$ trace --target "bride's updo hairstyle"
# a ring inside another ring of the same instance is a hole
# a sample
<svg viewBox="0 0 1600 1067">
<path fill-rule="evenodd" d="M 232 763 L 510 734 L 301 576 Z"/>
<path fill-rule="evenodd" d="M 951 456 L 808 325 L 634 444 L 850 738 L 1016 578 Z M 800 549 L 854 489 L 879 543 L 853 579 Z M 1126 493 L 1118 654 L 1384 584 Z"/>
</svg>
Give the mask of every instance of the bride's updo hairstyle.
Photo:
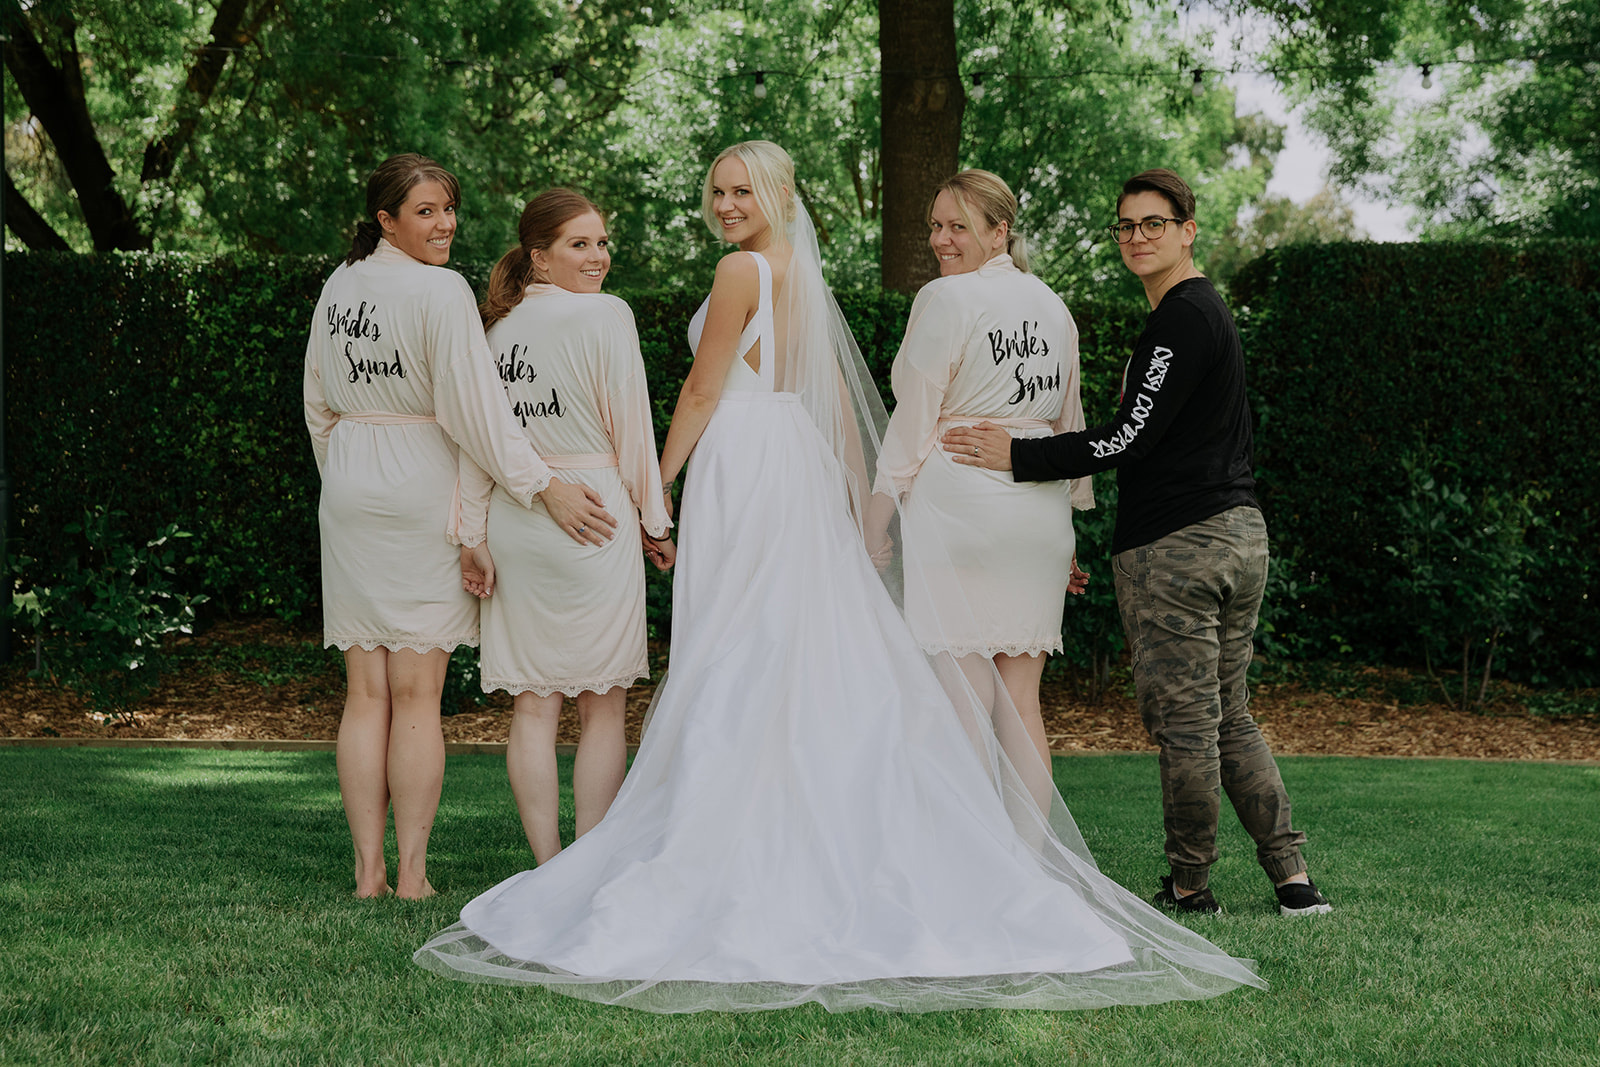
<svg viewBox="0 0 1600 1067">
<path fill-rule="evenodd" d="M 349 251 L 344 262 L 350 265 L 371 256 L 384 234 L 377 218 L 380 211 L 397 217 L 410 189 L 425 181 L 436 181 L 444 187 L 452 205 L 460 204 L 460 183 L 455 175 L 430 158 L 414 153 L 405 153 L 389 157 L 369 176 L 366 192 L 366 216 L 358 225 Z"/>
<path fill-rule="evenodd" d="M 520 217 L 518 228 L 519 243 L 505 253 L 491 271 L 486 298 L 478 308 L 485 328 L 504 318 L 523 300 L 527 286 L 536 283 L 549 283 L 549 279 L 533 263 L 533 252 L 551 248 L 568 222 L 591 212 L 605 219 L 604 211 L 586 197 L 570 189 L 554 188 L 538 194 L 525 207 Z"/>
<path fill-rule="evenodd" d="M 994 173 L 979 169 L 967 169 L 955 175 L 936 188 L 929 202 L 928 215 L 932 214 L 933 203 L 941 192 L 948 191 L 956 202 L 958 210 L 970 231 L 975 213 L 983 218 L 986 228 L 993 229 L 1004 223 L 1007 228 L 1006 250 L 1019 270 L 1025 272 L 1029 270 L 1026 238 L 1016 229 L 1017 199 L 1004 180 Z"/>
<path fill-rule="evenodd" d="M 722 228 L 713 208 L 713 176 L 717 166 L 727 158 L 736 158 L 744 164 L 749 174 L 752 192 L 764 215 L 777 232 L 777 239 L 787 241 L 787 227 L 795 218 L 795 167 L 792 159 L 784 149 L 771 141 L 755 140 L 734 144 L 717 155 L 707 172 L 703 187 L 702 217 L 715 237 L 722 238 Z"/>
</svg>

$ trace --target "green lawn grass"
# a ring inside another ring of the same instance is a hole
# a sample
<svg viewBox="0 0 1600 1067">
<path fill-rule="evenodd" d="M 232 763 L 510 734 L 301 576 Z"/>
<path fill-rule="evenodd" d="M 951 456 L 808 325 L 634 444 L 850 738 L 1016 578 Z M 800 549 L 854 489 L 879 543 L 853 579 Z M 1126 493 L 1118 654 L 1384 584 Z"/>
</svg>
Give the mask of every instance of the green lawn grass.
<svg viewBox="0 0 1600 1067">
<path fill-rule="evenodd" d="M 1230 821 L 1212 884 L 1227 914 L 1195 923 L 1228 951 L 1257 959 L 1271 990 L 1240 990 L 1207 1002 L 1069 1013 L 989 1012 L 830 1015 L 815 1007 L 746 1015 L 653 1016 L 533 990 L 447 982 L 410 964 L 410 951 L 453 919 L 467 899 L 528 862 L 501 761 L 484 755 L 451 758 L 429 866 L 440 896 L 423 903 L 355 901 L 332 754 L 67 749 L 0 752 L 0 1063 L 679 1064 L 1559 1064 L 1600 1063 L 1600 767 L 1296 757 L 1281 760 L 1317 879 L 1337 907 L 1332 917 L 1292 921 L 1278 918 L 1247 839 Z M 1155 761 L 1139 755 L 1057 759 L 1057 778 L 1105 871 L 1145 895 L 1162 869 Z"/>
</svg>

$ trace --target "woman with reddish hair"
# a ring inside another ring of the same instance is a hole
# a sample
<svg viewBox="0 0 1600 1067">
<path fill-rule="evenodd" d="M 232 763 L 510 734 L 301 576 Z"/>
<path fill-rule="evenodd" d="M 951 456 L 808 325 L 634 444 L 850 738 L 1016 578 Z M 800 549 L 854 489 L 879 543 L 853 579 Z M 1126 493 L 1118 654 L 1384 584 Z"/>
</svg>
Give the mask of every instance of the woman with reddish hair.
<svg viewBox="0 0 1600 1067">
<path fill-rule="evenodd" d="M 643 361 L 632 312 L 623 300 L 600 291 L 611 264 L 607 228 L 600 209 L 577 192 L 554 188 L 530 200 L 520 217 L 519 242 L 496 264 L 481 313 L 506 396 L 506 409 L 548 465 L 597 496 L 610 513 L 621 517 L 614 539 L 596 543 L 582 526 L 563 529 L 557 517 L 538 505 L 528 510 L 463 453 L 461 517 L 456 532 L 463 545 L 463 582 L 483 599 L 482 689 L 512 693 L 514 711 L 507 754 L 508 774 L 529 844 L 541 865 L 561 851 L 555 737 L 564 697 L 574 697 L 583 731 L 574 768 L 576 831 L 581 837 L 605 815 L 626 773 L 624 713 L 628 685 L 648 675 L 642 545 L 659 568 L 669 567 L 675 554 L 659 475 Z"/>
</svg>

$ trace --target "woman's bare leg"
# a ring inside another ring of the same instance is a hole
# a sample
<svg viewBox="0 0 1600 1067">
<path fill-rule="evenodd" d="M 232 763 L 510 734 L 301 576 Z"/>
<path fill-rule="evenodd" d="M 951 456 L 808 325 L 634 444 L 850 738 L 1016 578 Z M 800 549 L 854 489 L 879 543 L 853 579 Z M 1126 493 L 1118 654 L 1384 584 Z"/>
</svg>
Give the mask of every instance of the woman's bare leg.
<svg viewBox="0 0 1600 1067">
<path fill-rule="evenodd" d="M 392 711 L 387 760 L 389 791 L 394 811 L 398 852 L 397 895 L 404 899 L 422 899 L 434 894 L 426 873 L 426 850 L 441 793 L 445 759 L 440 718 L 440 703 L 449 657 L 448 651 L 437 649 L 422 653 L 408 650 L 392 651 L 388 658 L 388 679 Z"/>
<path fill-rule="evenodd" d="M 1040 689 L 1045 661 L 1044 654 L 1020 655 L 1007 655 L 1002 653 L 995 656 L 995 663 L 1006 691 L 1022 722 L 1024 727 L 1046 766 L 1050 765 L 1050 750 L 1041 712 Z"/>
<path fill-rule="evenodd" d="M 1039 691 L 1045 659 L 1043 654 L 1011 656 L 1002 653 L 995 656 L 995 665 L 1026 739 L 1008 737 L 1011 732 L 997 716 L 996 731 L 1003 748 L 1007 751 L 1039 809 L 1048 816 L 1053 801 L 1054 787 L 1052 765 L 1048 740 L 1042 720 Z M 1038 756 L 1025 751 L 1030 746 Z"/>
<path fill-rule="evenodd" d="M 544 696 L 522 692 L 514 697 L 512 722 L 507 750 L 507 770 L 513 794 L 529 844 L 539 865 L 545 864 L 561 850 L 558 827 L 559 787 L 555 753 L 555 740 L 563 699 L 560 693 Z"/>
<path fill-rule="evenodd" d="M 390 724 L 390 701 L 388 683 L 388 649 L 380 648 L 370 651 L 354 647 L 346 650 L 347 693 L 336 746 L 336 760 L 341 796 L 353 839 L 357 897 L 378 897 L 388 894 L 384 845 L 390 798 L 387 771 Z"/>
<path fill-rule="evenodd" d="M 624 726 L 627 688 L 617 685 L 603 694 L 586 691 L 579 694 L 576 701 L 582 731 L 574 766 L 574 783 L 576 835 L 581 836 L 596 825 L 605 815 L 620 788 L 626 772 L 626 747 Z"/>
</svg>

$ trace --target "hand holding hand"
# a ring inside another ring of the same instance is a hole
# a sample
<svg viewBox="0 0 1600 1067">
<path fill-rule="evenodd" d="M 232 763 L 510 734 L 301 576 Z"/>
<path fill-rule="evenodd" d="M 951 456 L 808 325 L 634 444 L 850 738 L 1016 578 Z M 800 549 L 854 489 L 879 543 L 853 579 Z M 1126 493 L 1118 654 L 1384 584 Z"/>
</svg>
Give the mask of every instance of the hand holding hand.
<svg viewBox="0 0 1600 1067">
<path fill-rule="evenodd" d="M 889 566 L 893 557 L 894 542 L 885 532 L 882 536 L 882 541 L 876 546 L 869 545 L 868 549 L 870 558 L 875 568 L 881 573 Z"/>
<path fill-rule="evenodd" d="M 676 554 L 676 546 L 669 536 L 658 541 L 646 536 L 644 540 L 644 551 L 647 559 L 659 570 L 664 572 L 674 566 Z"/>
<path fill-rule="evenodd" d="M 957 463 L 1000 471 L 1011 471 L 1011 435 L 1003 428 L 987 422 L 973 426 L 956 426 L 945 432 L 941 439 L 941 446 Z"/>
<path fill-rule="evenodd" d="M 596 491 L 587 487 L 553 479 L 539 496 L 551 516 L 562 529 L 578 543 L 600 546 L 610 541 L 614 535 L 617 521 L 605 510 L 602 499 Z"/>
<path fill-rule="evenodd" d="M 473 548 L 461 546 L 461 570 L 463 589 L 480 599 L 487 599 L 493 592 L 495 577 L 495 567 L 486 541 Z"/>
<path fill-rule="evenodd" d="M 1074 555 L 1070 564 L 1069 581 L 1067 588 L 1068 593 L 1074 595 L 1080 595 L 1086 592 L 1086 588 L 1089 581 L 1089 574 L 1079 568 L 1076 556 Z"/>
</svg>

